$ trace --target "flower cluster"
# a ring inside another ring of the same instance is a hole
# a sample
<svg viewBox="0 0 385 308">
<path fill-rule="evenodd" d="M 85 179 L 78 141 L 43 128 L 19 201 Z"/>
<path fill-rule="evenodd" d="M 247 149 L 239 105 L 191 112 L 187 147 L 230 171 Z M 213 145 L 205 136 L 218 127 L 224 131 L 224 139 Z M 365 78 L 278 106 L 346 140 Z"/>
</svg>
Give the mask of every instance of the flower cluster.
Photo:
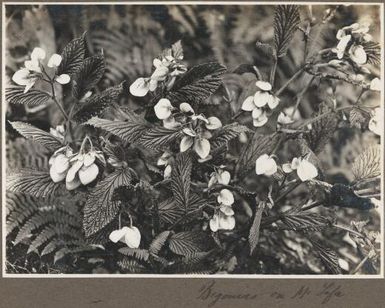
<svg viewBox="0 0 385 308">
<path fill-rule="evenodd" d="M 46 52 L 42 48 L 36 47 L 32 51 L 30 60 L 26 60 L 24 63 L 24 67 L 15 72 L 12 79 L 17 85 L 25 86 L 24 93 L 28 92 L 34 85 L 37 80 L 41 79 L 44 73 L 51 79 L 48 75 L 41 61 L 46 58 Z M 49 68 L 56 69 L 60 64 L 63 58 L 58 54 L 53 54 L 48 61 L 47 66 Z M 67 74 L 62 74 L 57 77 L 56 73 L 52 80 L 57 82 L 61 84 L 66 84 L 70 82 L 70 76 Z"/>
<path fill-rule="evenodd" d="M 142 97 L 146 95 L 149 91 L 153 92 L 157 88 L 159 83 L 167 80 L 167 87 L 171 88 L 174 83 L 177 76 L 185 72 L 186 72 L 187 68 L 180 61 L 184 59 L 182 55 L 175 57 L 170 53 L 168 54 L 164 54 L 159 58 L 155 58 L 153 61 L 153 65 L 155 69 L 151 77 L 146 78 L 140 77 L 135 82 L 131 84 L 130 89 L 131 94 L 138 97 Z"/>
<path fill-rule="evenodd" d="M 202 160 L 206 160 L 210 158 L 209 154 L 211 147 L 209 140 L 212 136 L 210 130 L 215 130 L 222 127 L 221 121 L 215 116 L 207 118 L 202 114 L 196 114 L 190 104 L 186 103 L 181 103 L 178 109 L 174 107 L 168 99 L 162 97 L 154 107 L 155 113 L 158 119 L 163 120 L 164 127 L 169 128 L 173 128 L 185 126 L 182 130 L 184 134 L 180 144 L 180 151 L 184 152 L 192 147 Z M 172 112 L 176 110 L 176 114 Z"/>
<path fill-rule="evenodd" d="M 332 51 L 336 54 L 338 59 L 342 59 L 344 56 L 347 48 L 350 59 L 359 65 L 365 64 L 367 61 L 367 55 L 364 48 L 361 44 L 365 41 L 372 41 L 372 35 L 368 34 L 369 30 L 369 24 L 361 24 L 355 23 L 351 25 L 344 27 L 337 32 L 336 37 L 339 41 L 336 47 Z"/>
<path fill-rule="evenodd" d="M 133 226 L 129 227 L 126 226 L 120 229 L 116 230 L 115 230 L 110 233 L 109 238 L 112 242 L 116 243 L 120 241 L 121 242 L 125 243 L 129 248 L 138 248 L 140 244 L 141 239 L 141 235 L 139 229 Z"/>
<path fill-rule="evenodd" d="M 227 189 L 222 189 L 217 197 L 217 201 L 219 204 L 219 210 L 216 210 L 212 218 L 209 223 L 211 231 L 216 232 L 219 230 L 230 230 L 234 229 L 235 225 L 234 210 L 233 212 L 232 205 L 234 202 L 234 197 L 231 191 Z"/>
<path fill-rule="evenodd" d="M 255 93 L 254 96 L 250 96 L 246 98 L 242 105 L 242 110 L 247 111 L 252 111 L 253 125 L 256 127 L 260 127 L 266 124 L 268 120 L 268 112 L 274 109 L 278 106 L 280 99 L 271 93 L 272 87 L 270 83 L 263 81 L 257 81 L 256 85 L 260 90 Z"/>
<path fill-rule="evenodd" d="M 101 151 L 95 151 L 90 140 L 87 136 L 83 142 L 79 153 L 73 154 L 73 150 L 68 146 L 58 149 L 51 157 L 49 161 L 51 179 L 56 183 L 66 180 L 66 186 L 67 190 L 73 190 L 81 185 L 86 185 L 94 181 L 99 173 L 99 168 L 95 162 L 96 158 L 105 163 L 104 157 Z M 84 149 L 85 143 L 88 139 L 90 143 L 90 150 L 86 152 Z"/>
<path fill-rule="evenodd" d="M 296 158 L 293 158 L 291 163 L 287 163 L 282 165 L 282 170 L 286 173 L 290 173 L 295 170 L 296 170 L 298 176 L 302 182 L 312 179 L 318 176 L 318 171 L 316 167 L 311 163 L 307 160 L 300 157 Z"/>
<path fill-rule="evenodd" d="M 208 188 L 209 188 L 218 183 L 218 184 L 227 185 L 230 183 L 231 177 L 230 173 L 227 171 L 222 169 L 226 166 L 220 166 L 220 168 L 216 169 L 215 172 L 211 173 L 209 182 L 208 183 Z"/>
</svg>

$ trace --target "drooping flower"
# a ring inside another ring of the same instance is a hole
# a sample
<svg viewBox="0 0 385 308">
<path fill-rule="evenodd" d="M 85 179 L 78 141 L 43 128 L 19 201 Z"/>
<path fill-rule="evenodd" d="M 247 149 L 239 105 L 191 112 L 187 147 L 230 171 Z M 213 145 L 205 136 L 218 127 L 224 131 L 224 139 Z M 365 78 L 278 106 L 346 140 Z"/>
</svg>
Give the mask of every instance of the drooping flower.
<svg viewBox="0 0 385 308">
<path fill-rule="evenodd" d="M 272 94 L 270 92 L 272 88 L 271 84 L 267 82 L 261 81 L 257 81 L 256 84 L 257 87 L 260 88 L 260 91 L 257 91 L 254 96 L 254 104 L 258 107 L 263 107 L 267 105 L 268 105 L 270 109 L 273 109 L 277 107 L 279 103 L 280 99 Z"/>
<path fill-rule="evenodd" d="M 372 79 L 370 85 L 370 89 L 374 91 L 381 91 L 382 87 L 382 83 L 380 79 L 376 77 L 377 78 Z"/>
<path fill-rule="evenodd" d="M 116 230 L 115 230 L 110 233 L 109 238 L 112 242 L 116 243 L 119 241 L 124 243 L 130 248 L 138 248 L 140 244 L 141 239 L 141 235 L 139 229 L 133 226 L 129 227 L 126 226 L 120 229 Z"/>
<path fill-rule="evenodd" d="M 150 80 L 149 78 L 145 78 L 141 77 L 137 79 L 130 85 L 130 86 L 129 90 L 131 94 L 137 97 L 144 97 L 150 90 Z"/>
<path fill-rule="evenodd" d="M 340 40 L 335 49 L 332 49 L 333 52 L 337 54 L 337 58 L 340 59 L 342 59 L 345 53 L 345 51 L 349 42 L 350 42 L 351 36 L 352 35 L 344 35 Z"/>
<path fill-rule="evenodd" d="M 154 107 L 154 109 L 155 113 L 158 118 L 159 119 L 164 120 L 170 117 L 173 109 L 174 109 L 169 99 L 163 98 L 158 101 L 158 102 Z"/>
<path fill-rule="evenodd" d="M 350 58 L 355 62 L 360 65 L 365 64 L 367 61 L 367 55 L 362 45 L 358 45 L 354 44 L 350 47 L 349 52 Z"/>
<path fill-rule="evenodd" d="M 264 175 L 268 176 L 272 175 L 277 172 L 277 165 L 274 159 L 275 158 L 273 158 L 267 154 L 262 154 L 256 161 L 256 174 L 259 175 Z"/>
<path fill-rule="evenodd" d="M 66 177 L 67 171 L 70 167 L 70 158 L 72 155 L 72 149 L 68 147 L 63 147 L 54 152 L 54 154 L 50 157 L 49 161 L 50 169 L 50 176 L 53 182 L 57 183 L 63 181 Z"/>
<path fill-rule="evenodd" d="M 165 166 L 164 174 L 164 178 L 169 178 L 171 175 L 172 169 L 171 164 L 172 154 L 166 151 L 162 155 L 158 160 L 157 163 L 158 166 Z"/>
<path fill-rule="evenodd" d="M 180 111 L 184 113 L 188 113 L 195 114 L 195 113 L 193 109 L 190 104 L 184 102 L 182 103 L 181 103 L 179 107 Z"/>
<path fill-rule="evenodd" d="M 290 124 L 294 122 L 294 121 L 291 116 L 287 114 L 284 112 L 280 112 L 279 116 L 278 114 L 277 122 L 280 124 Z"/>
<path fill-rule="evenodd" d="M 202 132 L 202 133 L 198 135 L 195 131 L 190 128 L 184 128 L 182 132 L 186 135 L 181 139 L 180 147 L 180 151 L 183 152 L 187 151 L 187 150 L 193 146 L 194 151 L 198 154 L 200 158 L 204 159 L 205 158 L 209 155 L 211 147 L 209 140 L 204 137 L 209 137 L 212 135 L 208 135 L 206 132 Z"/>
<path fill-rule="evenodd" d="M 211 175 L 208 185 L 209 188 L 215 184 L 218 183 L 218 184 L 227 185 L 229 184 L 231 177 L 230 173 L 227 171 L 220 168 L 221 169 L 218 169 L 214 172 Z"/>
<path fill-rule="evenodd" d="M 368 125 L 369 129 L 370 130 L 374 133 L 380 136 L 381 136 L 382 132 L 383 122 L 383 117 L 380 106 L 379 108 L 378 106 L 377 109 L 376 107 L 372 113 L 372 116 L 370 120 Z"/>
<path fill-rule="evenodd" d="M 293 158 L 292 162 L 291 163 L 287 163 L 282 166 L 282 168 L 285 173 L 289 173 L 295 170 L 296 170 L 298 176 L 303 182 L 314 178 L 318 176 L 318 171 L 316 167 L 311 163 L 307 160 L 300 157 L 298 158 Z"/>
</svg>

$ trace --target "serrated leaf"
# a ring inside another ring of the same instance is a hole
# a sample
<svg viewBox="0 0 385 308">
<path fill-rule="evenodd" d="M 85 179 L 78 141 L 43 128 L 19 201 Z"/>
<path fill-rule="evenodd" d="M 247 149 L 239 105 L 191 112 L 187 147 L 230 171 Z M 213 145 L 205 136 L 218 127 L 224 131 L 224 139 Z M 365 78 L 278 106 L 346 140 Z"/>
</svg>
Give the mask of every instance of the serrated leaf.
<svg viewBox="0 0 385 308">
<path fill-rule="evenodd" d="M 351 126 L 356 127 L 360 129 L 366 126 L 370 118 L 367 114 L 356 108 L 353 108 L 349 113 L 349 121 L 351 125 Z"/>
<path fill-rule="evenodd" d="M 165 224 L 169 224 L 172 225 L 182 217 L 184 213 L 183 209 L 177 205 L 173 198 L 171 198 L 161 202 L 158 206 L 158 213 L 160 221 L 161 222 Z"/>
<path fill-rule="evenodd" d="M 137 141 L 137 143 L 146 148 L 157 150 L 162 150 L 168 147 L 172 143 L 178 139 L 183 135 L 179 128 L 174 129 L 170 129 L 159 126 L 148 129 L 143 132 L 142 136 Z"/>
<path fill-rule="evenodd" d="M 237 172 L 241 175 L 247 173 L 251 169 L 255 167 L 255 162 L 257 158 L 263 154 L 270 154 L 276 145 L 279 139 L 279 134 L 267 135 L 263 135 L 258 133 L 254 133 L 253 137 L 249 141 L 247 145 L 244 148 L 239 158 L 236 168 Z"/>
<path fill-rule="evenodd" d="M 207 63 L 198 65 L 192 68 L 187 72 L 176 82 L 171 90 L 166 97 L 172 101 L 181 102 L 187 102 L 191 104 L 199 104 L 212 95 L 218 89 L 222 82 L 221 76 L 226 70 L 227 68 L 216 62 Z"/>
<path fill-rule="evenodd" d="M 13 122 L 9 122 L 13 128 L 18 131 L 21 135 L 27 139 L 31 140 L 38 143 L 43 146 L 49 150 L 54 151 L 63 146 L 62 142 L 57 138 L 49 133 L 42 130 L 31 125 L 27 123 L 17 121 Z"/>
<path fill-rule="evenodd" d="M 81 65 L 74 73 L 72 79 L 72 90 L 74 98 L 80 99 L 90 90 L 98 83 L 104 74 L 105 70 L 105 64 L 103 55 L 95 55 L 84 60 Z"/>
<path fill-rule="evenodd" d="M 377 43 L 372 41 L 364 41 L 361 43 L 364 49 L 367 56 L 367 62 L 368 64 L 379 65 L 381 62 L 381 48 L 380 44 Z"/>
<path fill-rule="evenodd" d="M 240 134 L 245 133 L 251 131 L 245 126 L 241 125 L 237 123 L 231 123 L 221 128 L 218 132 L 210 141 L 211 146 L 213 150 L 220 147 L 227 145 L 229 141 L 239 136 Z"/>
<path fill-rule="evenodd" d="M 331 225 L 334 220 L 329 217 L 321 216 L 320 214 L 301 211 L 299 209 L 294 211 L 286 214 L 282 216 L 282 221 L 290 230 L 297 231 L 320 231 Z"/>
<path fill-rule="evenodd" d="M 157 235 L 157 236 L 151 243 L 149 247 L 149 253 L 157 255 L 160 251 L 164 245 L 171 233 L 170 231 L 165 231 L 161 233 Z"/>
<path fill-rule="evenodd" d="M 118 250 L 120 253 L 126 256 L 130 256 L 135 258 L 139 260 L 147 261 L 149 257 L 149 252 L 148 250 L 135 248 L 123 247 Z"/>
<path fill-rule="evenodd" d="M 305 139 L 306 139 L 310 149 L 316 154 L 319 154 L 324 148 L 327 143 L 335 132 L 339 122 L 337 113 L 331 113 L 327 115 L 312 123 L 312 129 L 304 135 Z M 328 112 L 330 112 L 330 107 L 325 104 L 322 104 L 319 109 L 319 111 L 312 116 L 315 118 Z"/>
<path fill-rule="evenodd" d="M 99 94 L 95 94 L 90 98 L 86 100 L 74 114 L 73 119 L 77 122 L 84 122 L 88 120 L 93 117 L 96 117 L 101 115 L 105 108 L 109 107 L 112 103 L 116 102 L 119 97 L 123 92 L 124 88 L 124 81 L 122 83 L 116 86 L 108 88 Z"/>
<path fill-rule="evenodd" d="M 171 236 L 169 240 L 169 246 L 170 250 L 176 254 L 185 256 L 189 256 L 194 254 L 198 252 L 203 252 L 207 246 L 207 235 L 200 231 L 187 231 L 183 232 L 177 233 Z"/>
<path fill-rule="evenodd" d="M 378 144 L 370 147 L 361 153 L 354 161 L 352 167 L 352 171 L 357 181 L 358 180 L 362 180 L 376 177 L 381 175 L 381 148 Z"/>
<path fill-rule="evenodd" d="M 34 196 L 35 197 L 46 197 L 50 195 L 54 195 L 59 188 L 62 187 L 62 183 L 54 183 L 51 178 L 48 171 L 40 171 L 29 169 L 23 169 L 18 172 L 7 176 L 6 181 L 6 190 L 13 192 L 18 192 Z"/>
<path fill-rule="evenodd" d="M 287 52 L 290 43 L 297 29 L 297 27 L 300 22 L 299 6 L 295 5 L 279 5 L 275 7 L 274 24 L 274 45 L 276 52 L 276 57 L 283 57 Z"/>
<path fill-rule="evenodd" d="M 311 238 L 309 239 L 313 246 L 316 252 L 320 258 L 322 262 L 331 274 L 341 274 L 341 269 L 338 262 L 338 256 L 336 252 L 330 248 L 325 246 L 325 245 L 317 240 Z"/>
<path fill-rule="evenodd" d="M 71 75 L 73 75 L 80 67 L 85 57 L 86 51 L 85 32 L 82 36 L 71 41 L 65 46 L 61 54 L 62 60 L 58 68 L 58 75 L 65 73 Z"/>
<path fill-rule="evenodd" d="M 121 169 L 117 170 L 98 183 L 94 189 L 90 193 L 87 199 L 84 209 L 83 227 L 87 237 L 99 231 L 113 220 L 118 213 L 120 208 L 120 203 L 112 201 L 113 194 L 115 189 L 122 186 L 129 186 L 133 178 L 132 171 L 128 168 L 126 169 Z"/>
<path fill-rule="evenodd" d="M 191 177 L 192 163 L 191 156 L 187 153 L 181 153 L 176 156 L 175 162 L 172 166 L 171 181 L 171 187 L 176 204 L 187 212 L 189 205 L 190 188 L 191 182 Z"/>
<path fill-rule="evenodd" d="M 6 87 L 5 93 L 7 102 L 13 104 L 20 104 L 29 106 L 33 106 L 42 105 L 48 102 L 52 98 L 48 93 L 37 90 L 32 88 L 26 93 L 23 92 L 25 87 L 17 86 Z"/>
<path fill-rule="evenodd" d="M 113 121 L 104 119 L 96 118 L 97 117 L 89 119 L 85 124 L 94 126 L 94 127 L 102 129 L 120 138 L 125 141 L 133 143 L 137 141 L 143 134 L 148 129 L 148 125 L 139 120 L 134 122 L 134 121 L 130 122 L 120 121 Z"/>
<path fill-rule="evenodd" d="M 252 255 L 258 243 L 259 239 L 260 231 L 260 227 L 262 216 L 263 211 L 265 207 L 265 202 L 260 202 L 257 207 L 255 213 L 252 225 L 251 226 L 249 233 L 248 240 L 250 248 L 250 256 Z"/>
</svg>

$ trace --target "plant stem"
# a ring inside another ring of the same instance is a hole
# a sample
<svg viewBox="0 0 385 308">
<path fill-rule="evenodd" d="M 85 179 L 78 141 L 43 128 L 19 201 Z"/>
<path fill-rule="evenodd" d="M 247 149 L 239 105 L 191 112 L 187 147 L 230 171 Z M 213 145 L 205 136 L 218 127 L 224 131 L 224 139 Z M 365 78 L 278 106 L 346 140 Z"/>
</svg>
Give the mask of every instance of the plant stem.
<svg viewBox="0 0 385 308">
<path fill-rule="evenodd" d="M 369 254 L 362 260 L 361 261 L 351 273 L 351 275 L 352 275 L 356 274 L 365 263 L 369 258 Z"/>
<path fill-rule="evenodd" d="M 362 238 L 364 238 L 366 237 L 362 234 L 356 231 L 355 231 L 343 226 L 335 224 L 333 224 L 333 227 L 346 231 L 355 235 Z"/>
<path fill-rule="evenodd" d="M 53 82 L 50 83 L 52 91 L 52 96 L 51 96 L 53 100 L 58 107 L 61 112 L 66 120 L 67 121 L 69 121 L 69 118 L 67 114 L 64 109 L 58 101 L 56 97 L 54 86 Z"/>
<path fill-rule="evenodd" d="M 302 74 L 306 67 L 306 65 L 304 65 L 281 87 L 278 91 L 276 91 L 275 95 L 278 96 L 291 84 L 294 80 Z"/>
<path fill-rule="evenodd" d="M 272 87 L 274 87 L 274 83 L 275 79 L 276 70 L 278 62 L 278 57 L 276 56 L 274 56 L 274 61 L 273 66 L 270 73 L 270 83 Z"/>
<path fill-rule="evenodd" d="M 300 182 L 295 183 L 293 186 L 288 189 L 277 198 L 274 203 L 275 203 L 275 204 L 279 202 L 283 199 L 291 192 L 294 190 L 304 182 L 298 181 Z"/>
<path fill-rule="evenodd" d="M 350 109 L 354 108 L 353 106 L 349 105 L 350 106 L 345 106 L 334 109 L 317 116 L 314 118 L 310 119 L 298 127 L 298 129 L 301 129 L 305 127 L 310 124 L 320 120 L 321 119 L 333 113 L 334 113 L 348 109 Z"/>
<path fill-rule="evenodd" d="M 317 207 L 323 204 L 325 202 L 321 201 L 316 201 L 309 205 L 301 208 L 301 211 L 304 211 L 309 210 L 313 208 Z"/>
</svg>

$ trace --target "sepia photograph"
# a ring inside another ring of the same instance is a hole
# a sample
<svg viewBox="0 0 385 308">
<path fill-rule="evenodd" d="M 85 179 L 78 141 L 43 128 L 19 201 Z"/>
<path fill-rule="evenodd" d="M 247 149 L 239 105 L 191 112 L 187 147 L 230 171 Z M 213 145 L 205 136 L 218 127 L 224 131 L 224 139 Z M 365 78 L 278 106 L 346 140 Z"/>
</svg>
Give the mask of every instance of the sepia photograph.
<svg viewBox="0 0 385 308">
<path fill-rule="evenodd" d="M 383 134 L 384 130 L 383 85 L 383 4 L 301 4 L 281 2 L 269 4 L 251 3 L 153 3 L 3 3 L 2 197 L 3 221 L 3 277 L 146 277 L 349 278 L 383 278 Z"/>
</svg>

